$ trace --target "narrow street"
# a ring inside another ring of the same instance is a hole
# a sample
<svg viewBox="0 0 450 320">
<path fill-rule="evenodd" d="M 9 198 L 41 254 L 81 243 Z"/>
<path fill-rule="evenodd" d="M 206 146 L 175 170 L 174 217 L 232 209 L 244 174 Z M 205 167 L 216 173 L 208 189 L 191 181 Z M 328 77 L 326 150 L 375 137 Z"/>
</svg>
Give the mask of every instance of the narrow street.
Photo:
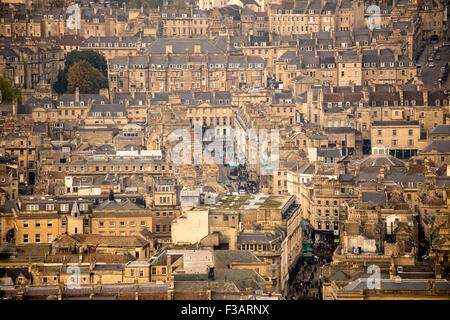
<svg viewBox="0 0 450 320">
<path fill-rule="evenodd" d="M 325 264 L 331 261 L 330 257 L 336 247 L 334 245 L 318 243 L 316 244 L 312 244 L 313 254 L 313 258 L 309 259 L 301 259 L 299 262 L 301 265 L 297 274 L 291 285 L 288 296 L 288 300 L 322 300 L 322 284 L 321 267 Z"/>
</svg>

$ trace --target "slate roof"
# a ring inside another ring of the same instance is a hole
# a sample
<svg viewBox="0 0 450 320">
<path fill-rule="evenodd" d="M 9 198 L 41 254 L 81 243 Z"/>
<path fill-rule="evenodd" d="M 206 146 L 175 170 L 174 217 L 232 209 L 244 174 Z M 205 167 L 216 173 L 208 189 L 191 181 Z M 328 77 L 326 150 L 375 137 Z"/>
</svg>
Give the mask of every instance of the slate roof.
<svg viewBox="0 0 450 320">
<path fill-rule="evenodd" d="M 379 204 L 382 205 L 386 203 L 386 196 L 384 192 L 363 192 L 362 195 L 362 202 L 369 202 L 369 201 L 375 204 Z"/>
<path fill-rule="evenodd" d="M 216 262 L 218 260 L 224 264 L 226 265 L 235 262 L 260 262 L 260 261 L 253 253 L 249 251 L 233 250 L 215 250 L 214 253 Z"/>
<path fill-rule="evenodd" d="M 440 153 L 450 153 L 450 139 L 448 140 L 436 140 L 431 143 L 424 148 L 421 152 L 422 153 L 426 153 L 433 152 L 433 149 L 437 149 L 437 152 Z"/>
<path fill-rule="evenodd" d="M 121 104 L 93 104 L 90 110 L 90 113 L 95 113 L 97 112 L 104 113 L 108 112 L 113 113 L 121 113 L 124 115 L 126 115 L 127 114 L 125 106 Z"/>
<path fill-rule="evenodd" d="M 431 134 L 443 134 L 450 135 L 450 124 L 443 124 L 435 127 L 430 133 Z"/>
<path fill-rule="evenodd" d="M 210 54 L 222 54 L 226 52 L 221 49 L 210 40 L 208 39 L 157 39 L 148 46 L 146 50 L 149 54 L 165 54 L 166 50 L 166 45 L 172 45 L 172 50 L 173 54 L 185 54 L 187 48 L 191 54 L 194 52 L 194 45 L 200 45 L 200 49 L 202 54 L 206 54 L 207 51 Z"/>
<path fill-rule="evenodd" d="M 363 167 L 381 167 L 386 165 L 393 166 L 405 166 L 405 163 L 399 159 L 394 157 L 390 155 L 378 155 L 374 154 L 365 158 L 360 161 L 360 166 Z"/>
<path fill-rule="evenodd" d="M 131 201 L 120 201 L 120 202 L 108 199 L 99 205 L 94 209 L 99 210 L 133 210 L 145 209 Z"/>
<path fill-rule="evenodd" d="M 402 279 L 401 282 L 398 282 L 394 279 L 380 279 L 381 290 L 405 290 L 412 291 L 427 290 L 428 286 L 428 279 Z M 352 282 L 342 288 L 343 291 L 349 291 L 368 290 L 367 284 L 367 280 L 360 278 Z M 437 291 L 445 291 L 450 292 L 450 286 L 449 282 L 445 279 L 435 280 L 435 287 Z"/>
</svg>

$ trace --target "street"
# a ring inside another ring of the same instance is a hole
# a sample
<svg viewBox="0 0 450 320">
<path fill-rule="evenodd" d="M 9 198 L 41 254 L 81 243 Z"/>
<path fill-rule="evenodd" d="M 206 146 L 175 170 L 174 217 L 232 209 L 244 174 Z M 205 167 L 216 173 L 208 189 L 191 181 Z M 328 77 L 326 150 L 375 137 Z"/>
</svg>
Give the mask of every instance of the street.
<svg viewBox="0 0 450 320">
<path fill-rule="evenodd" d="M 330 255 L 332 254 L 336 245 L 332 245 L 320 243 L 313 243 L 313 253 L 315 257 L 313 259 L 299 260 L 301 265 L 297 274 L 291 285 L 288 296 L 288 300 L 303 300 L 307 299 L 320 300 L 322 299 L 322 284 L 321 267 L 325 264 L 331 261 Z"/>
<path fill-rule="evenodd" d="M 447 64 L 450 60 L 450 46 L 440 46 L 444 43 L 441 41 L 435 44 L 431 43 L 426 45 L 425 49 L 416 63 L 422 66 L 420 75 L 422 80 L 426 86 L 431 87 L 437 87 L 438 85 L 437 80 L 439 76 L 441 66 Z M 440 60 L 433 59 L 434 67 L 429 67 L 427 59 L 432 53 L 435 46 L 439 47 Z M 448 78 L 442 85 L 442 89 L 450 89 L 450 82 Z"/>
</svg>

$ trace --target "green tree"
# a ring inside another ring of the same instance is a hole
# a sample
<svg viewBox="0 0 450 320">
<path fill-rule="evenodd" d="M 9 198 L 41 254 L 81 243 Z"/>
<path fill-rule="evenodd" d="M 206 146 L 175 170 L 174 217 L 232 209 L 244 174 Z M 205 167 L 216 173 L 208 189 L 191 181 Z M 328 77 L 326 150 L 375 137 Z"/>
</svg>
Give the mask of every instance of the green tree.
<svg viewBox="0 0 450 320">
<path fill-rule="evenodd" d="M 76 50 L 69 53 L 66 58 L 65 65 L 65 71 L 67 72 L 71 65 L 81 60 L 84 60 L 90 63 L 93 67 L 97 69 L 101 72 L 107 77 L 107 63 L 105 57 L 101 54 L 95 51 L 90 50 L 82 51 L 78 51 Z"/>
<path fill-rule="evenodd" d="M 105 57 L 99 53 L 91 50 L 81 51 L 74 50 L 67 55 L 65 62 L 65 66 L 64 70 L 59 70 L 57 81 L 53 86 L 54 90 L 58 93 L 63 93 L 67 92 L 68 86 L 67 78 L 67 74 L 69 69 L 73 64 L 82 60 L 88 62 L 95 68 L 101 72 L 107 80 L 107 63 Z"/>
<path fill-rule="evenodd" d="M 164 0 L 125 0 L 124 2 L 128 4 L 126 5 L 130 8 L 139 8 L 142 6 L 141 5 L 145 8 L 149 8 L 147 7 L 153 8 L 157 8 L 162 5 L 163 1 Z"/>
<path fill-rule="evenodd" d="M 98 93 L 99 88 L 105 88 L 108 86 L 107 79 L 99 70 L 94 67 L 87 61 L 81 60 L 71 65 L 67 73 L 68 91 L 69 92 L 73 93 L 78 86 L 80 93 Z"/>
<path fill-rule="evenodd" d="M 186 9 L 187 7 L 187 5 L 185 1 L 183 0 L 175 0 L 175 2 L 174 0 L 170 6 L 171 8 L 178 9 Z"/>
<path fill-rule="evenodd" d="M 21 103 L 21 93 L 19 89 L 13 87 L 9 81 L 0 76 L 0 90 L 2 94 L 2 101 L 8 102 L 12 102 L 15 96 L 18 98 L 18 102 Z"/>
</svg>

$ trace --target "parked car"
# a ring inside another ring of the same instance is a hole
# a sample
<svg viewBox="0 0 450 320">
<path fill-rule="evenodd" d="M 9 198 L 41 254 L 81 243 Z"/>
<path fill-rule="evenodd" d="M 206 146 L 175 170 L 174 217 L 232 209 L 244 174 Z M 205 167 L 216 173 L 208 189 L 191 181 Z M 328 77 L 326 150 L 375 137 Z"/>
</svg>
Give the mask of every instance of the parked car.
<svg viewBox="0 0 450 320">
<path fill-rule="evenodd" d="M 430 56 L 429 56 L 427 60 L 428 62 L 432 62 L 434 60 L 432 55 Z"/>
<path fill-rule="evenodd" d="M 239 193 L 240 195 L 247 194 L 247 191 L 244 189 L 239 189 Z"/>
<path fill-rule="evenodd" d="M 434 62 L 430 62 L 428 65 L 429 68 L 434 68 L 435 66 Z"/>
<path fill-rule="evenodd" d="M 440 54 L 437 54 L 436 56 L 436 60 L 441 60 L 441 58 Z"/>
</svg>

